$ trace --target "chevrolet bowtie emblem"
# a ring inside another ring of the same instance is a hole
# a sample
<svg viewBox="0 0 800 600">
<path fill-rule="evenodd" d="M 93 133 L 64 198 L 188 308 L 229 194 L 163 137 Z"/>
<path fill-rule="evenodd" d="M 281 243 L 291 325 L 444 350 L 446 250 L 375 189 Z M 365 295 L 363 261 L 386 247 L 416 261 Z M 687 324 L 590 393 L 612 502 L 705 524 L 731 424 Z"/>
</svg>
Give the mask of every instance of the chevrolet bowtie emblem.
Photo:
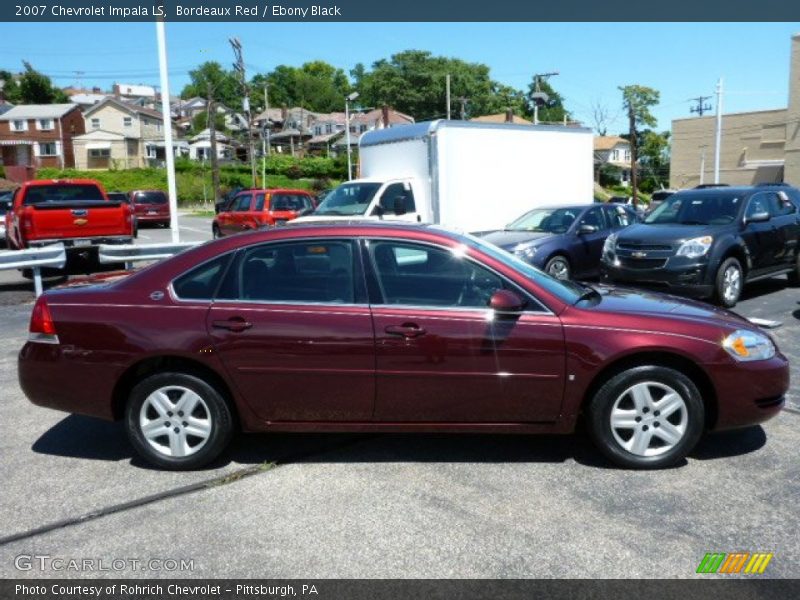
<svg viewBox="0 0 800 600">
<path fill-rule="evenodd" d="M 78 218 L 73 221 L 74 225 L 79 226 L 83 226 L 87 224 L 88 220 L 84 218 Z"/>
<path fill-rule="evenodd" d="M 630 254 L 634 258 L 644 258 L 647 256 L 646 252 L 640 251 L 635 251 Z"/>
</svg>

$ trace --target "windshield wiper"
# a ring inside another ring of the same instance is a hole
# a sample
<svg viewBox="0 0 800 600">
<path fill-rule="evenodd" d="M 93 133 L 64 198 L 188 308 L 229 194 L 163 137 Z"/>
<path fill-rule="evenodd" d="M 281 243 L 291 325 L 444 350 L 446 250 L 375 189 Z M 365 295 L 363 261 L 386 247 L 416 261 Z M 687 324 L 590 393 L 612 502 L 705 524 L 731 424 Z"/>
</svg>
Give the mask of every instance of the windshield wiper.
<svg viewBox="0 0 800 600">
<path fill-rule="evenodd" d="M 683 221 L 679 222 L 679 224 L 684 225 L 707 225 L 707 223 L 699 221 L 693 220 L 689 220 L 687 221 Z"/>
</svg>

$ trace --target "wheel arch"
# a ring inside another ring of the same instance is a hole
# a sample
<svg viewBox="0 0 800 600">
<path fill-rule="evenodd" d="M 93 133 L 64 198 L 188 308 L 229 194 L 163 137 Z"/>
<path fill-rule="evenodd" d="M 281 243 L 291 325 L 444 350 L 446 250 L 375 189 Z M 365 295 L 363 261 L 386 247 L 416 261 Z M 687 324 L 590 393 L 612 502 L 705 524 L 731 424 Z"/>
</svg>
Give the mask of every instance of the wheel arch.
<svg viewBox="0 0 800 600">
<path fill-rule="evenodd" d="M 671 368 L 684 374 L 696 385 L 703 401 L 705 417 L 705 430 L 713 429 L 716 423 L 718 414 L 718 400 L 715 387 L 709 376 L 696 362 L 681 354 L 660 350 L 651 350 L 623 356 L 618 358 L 604 366 L 587 387 L 581 402 L 580 413 L 581 419 L 597 391 L 609 380 L 620 373 L 631 368 L 642 366 L 658 366 Z"/>
<path fill-rule="evenodd" d="M 146 358 L 130 366 L 117 381 L 112 393 L 112 413 L 115 420 L 123 419 L 126 404 L 132 389 L 142 378 L 164 372 L 175 371 L 199 377 L 217 390 L 227 402 L 232 413 L 234 423 L 240 424 L 239 412 L 231 388 L 222 376 L 213 369 L 201 362 L 185 357 L 174 355 L 163 355 Z"/>
</svg>

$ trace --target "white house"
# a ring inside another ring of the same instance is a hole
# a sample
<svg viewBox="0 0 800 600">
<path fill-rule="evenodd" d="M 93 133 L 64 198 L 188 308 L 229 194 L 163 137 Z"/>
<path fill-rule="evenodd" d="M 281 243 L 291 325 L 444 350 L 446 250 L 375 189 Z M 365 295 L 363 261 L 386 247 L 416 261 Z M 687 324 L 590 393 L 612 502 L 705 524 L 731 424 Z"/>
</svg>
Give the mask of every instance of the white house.
<svg viewBox="0 0 800 600">
<path fill-rule="evenodd" d="M 600 168 L 605 165 L 611 165 L 620 169 L 621 173 L 621 181 L 622 185 L 629 185 L 631 169 L 630 170 L 631 150 L 629 141 L 618 136 L 594 136 L 594 156 L 595 174 L 599 173 Z"/>
<path fill-rule="evenodd" d="M 190 139 L 189 147 L 189 158 L 193 160 L 203 161 L 210 160 L 211 156 L 211 152 L 210 129 L 206 129 Z M 217 159 L 231 159 L 235 154 L 235 148 L 230 139 L 219 132 L 215 133 L 217 149 Z"/>
</svg>

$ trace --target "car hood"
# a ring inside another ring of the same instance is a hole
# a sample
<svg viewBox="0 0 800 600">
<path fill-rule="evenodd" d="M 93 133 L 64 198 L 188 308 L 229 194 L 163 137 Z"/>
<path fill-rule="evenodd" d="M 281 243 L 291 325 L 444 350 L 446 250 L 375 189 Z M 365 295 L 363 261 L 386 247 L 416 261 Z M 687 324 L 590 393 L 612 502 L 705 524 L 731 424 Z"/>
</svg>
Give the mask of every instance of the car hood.
<svg viewBox="0 0 800 600">
<path fill-rule="evenodd" d="M 617 234 L 617 240 L 629 243 L 644 244 L 663 243 L 667 244 L 688 239 L 719 233 L 719 226 L 666 224 L 640 224 L 632 225 L 624 229 Z"/>
<path fill-rule="evenodd" d="M 483 234 L 481 238 L 495 245 L 505 249 L 511 249 L 520 244 L 527 243 L 533 243 L 553 238 L 556 234 L 541 232 L 519 231 L 508 231 L 500 230 Z"/>
<path fill-rule="evenodd" d="M 685 319 L 699 321 L 705 324 L 714 324 L 740 327 L 744 324 L 754 327 L 748 320 L 733 312 L 698 301 L 660 293 L 631 288 L 601 285 L 592 285 L 594 289 L 600 293 L 602 299 L 589 310 L 592 310 L 630 315 L 643 315 L 661 317 L 668 315 Z"/>
</svg>

